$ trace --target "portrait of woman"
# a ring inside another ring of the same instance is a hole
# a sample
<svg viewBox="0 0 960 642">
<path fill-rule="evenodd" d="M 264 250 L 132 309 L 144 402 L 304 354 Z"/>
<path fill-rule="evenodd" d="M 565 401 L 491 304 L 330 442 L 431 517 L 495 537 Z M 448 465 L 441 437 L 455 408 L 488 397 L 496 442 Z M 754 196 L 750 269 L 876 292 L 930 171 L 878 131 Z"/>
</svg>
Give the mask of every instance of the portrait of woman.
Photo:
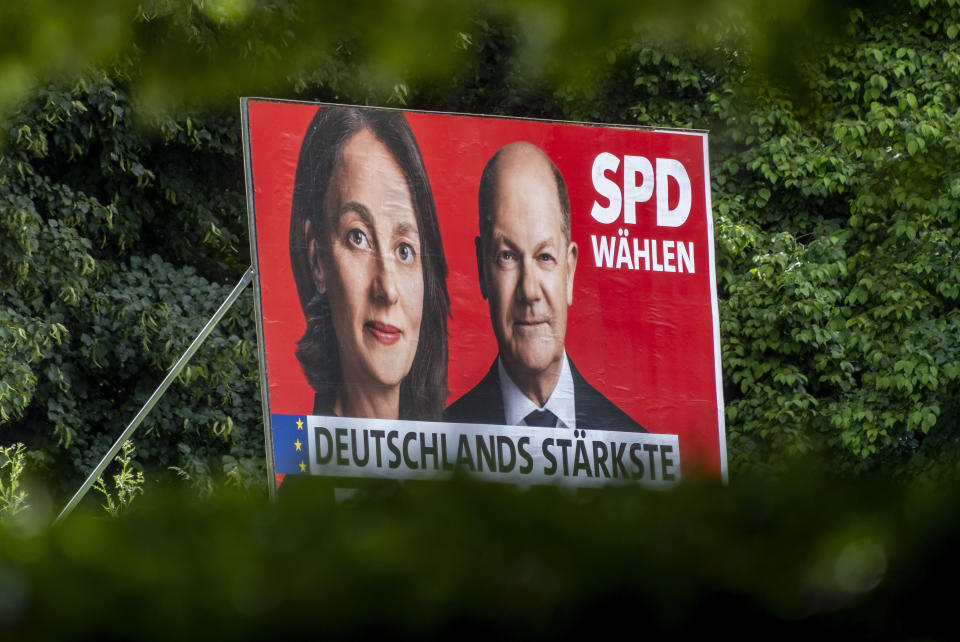
<svg viewBox="0 0 960 642">
<path fill-rule="evenodd" d="M 337 107 L 321 107 L 310 123 L 300 149 L 293 192 L 289 246 L 293 274 L 307 329 L 297 344 L 296 356 L 315 395 L 313 414 L 394 419 L 440 420 L 447 395 L 447 321 L 450 305 L 446 285 L 447 270 L 433 195 L 418 146 L 403 112 Z"/>
</svg>

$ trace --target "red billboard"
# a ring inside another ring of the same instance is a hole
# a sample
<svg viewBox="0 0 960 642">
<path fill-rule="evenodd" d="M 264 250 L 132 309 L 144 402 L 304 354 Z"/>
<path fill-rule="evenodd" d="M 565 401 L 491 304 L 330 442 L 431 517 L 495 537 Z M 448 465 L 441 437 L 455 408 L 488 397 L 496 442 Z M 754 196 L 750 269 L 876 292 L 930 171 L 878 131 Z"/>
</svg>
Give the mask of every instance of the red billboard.
<svg viewBox="0 0 960 642">
<path fill-rule="evenodd" d="M 458 469 L 495 481 L 596 485 L 622 480 L 658 485 L 696 474 L 727 478 L 707 138 L 706 132 L 574 123 L 249 99 L 242 102 L 253 262 L 255 269 L 268 460 L 272 473 L 343 477 L 438 478 Z"/>
</svg>

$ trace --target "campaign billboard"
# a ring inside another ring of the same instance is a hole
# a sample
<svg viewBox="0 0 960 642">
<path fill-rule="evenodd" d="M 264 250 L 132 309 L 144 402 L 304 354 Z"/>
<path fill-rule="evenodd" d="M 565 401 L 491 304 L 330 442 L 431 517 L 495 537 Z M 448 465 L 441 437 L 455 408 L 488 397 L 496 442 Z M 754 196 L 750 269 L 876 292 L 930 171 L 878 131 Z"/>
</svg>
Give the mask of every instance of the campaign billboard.
<svg viewBox="0 0 960 642">
<path fill-rule="evenodd" d="M 670 484 L 689 476 L 727 477 L 707 134 L 702 131 L 617 126 L 244 98 L 242 114 L 268 466 L 280 485 L 287 475 L 319 475 L 339 478 L 440 479 L 459 471 L 483 479 L 524 484 L 554 483 L 593 486 L 611 483 Z"/>
</svg>

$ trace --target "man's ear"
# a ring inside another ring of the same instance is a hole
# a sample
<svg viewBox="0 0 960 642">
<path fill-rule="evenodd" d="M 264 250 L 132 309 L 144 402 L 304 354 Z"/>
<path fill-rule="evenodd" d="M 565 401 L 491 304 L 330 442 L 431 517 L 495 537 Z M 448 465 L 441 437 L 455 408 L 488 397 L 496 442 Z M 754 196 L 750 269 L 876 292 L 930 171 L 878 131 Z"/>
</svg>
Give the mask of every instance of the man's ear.
<svg viewBox="0 0 960 642">
<path fill-rule="evenodd" d="M 479 283 L 481 294 L 484 300 L 488 298 L 485 269 L 484 268 L 484 261 L 482 243 L 481 237 L 477 236 L 475 239 L 475 244 L 477 264 Z"/>
<path fill-rule="evenodd" d="M 311 222 L 308 220 L 304 222 L 304 237 L 307 241 L 308 257 L 308 261 L 315 286 L 318 292 L 322 294 L 326 293 L 326 283 L 321 258 L 320 241 L 312 232 Z"/>
<path fill-rule="evenodd" d="M 568 247 L 566 259 L 567 263 L 567 281 L 566 285 L 567 291 L 567 306 L 572 305 L 573 297 L 573 291 L 575 271 L 577 266 L 578 251 L 578 247 L 575 242 L 571 242 Z"/>
</svg>

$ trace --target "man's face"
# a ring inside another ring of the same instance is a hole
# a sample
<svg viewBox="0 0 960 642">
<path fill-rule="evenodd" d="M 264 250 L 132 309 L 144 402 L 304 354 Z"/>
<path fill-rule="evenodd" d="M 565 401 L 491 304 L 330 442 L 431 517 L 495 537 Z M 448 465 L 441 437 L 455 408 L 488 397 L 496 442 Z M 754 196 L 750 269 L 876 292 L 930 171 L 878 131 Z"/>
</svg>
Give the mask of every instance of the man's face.
<svg viewBox="0 0 960 642">
<path fill-rule="evenodd" d="M 538 152 L 509 154 L 500 162 L 498 188 L 495 196 L 490 239 L 482 247 L 482 291 L 489 301 L 491 320 L 505 368 L 522 390 L 540 382 L 550 381 L 551 390 L 561 369 L 567 319 L 567 307 L 571 304 L 577 255 L 576 245 L 566 240 L 561 225 L 562 214 L 555 179 L 545 158 Z"/>
</svg>

